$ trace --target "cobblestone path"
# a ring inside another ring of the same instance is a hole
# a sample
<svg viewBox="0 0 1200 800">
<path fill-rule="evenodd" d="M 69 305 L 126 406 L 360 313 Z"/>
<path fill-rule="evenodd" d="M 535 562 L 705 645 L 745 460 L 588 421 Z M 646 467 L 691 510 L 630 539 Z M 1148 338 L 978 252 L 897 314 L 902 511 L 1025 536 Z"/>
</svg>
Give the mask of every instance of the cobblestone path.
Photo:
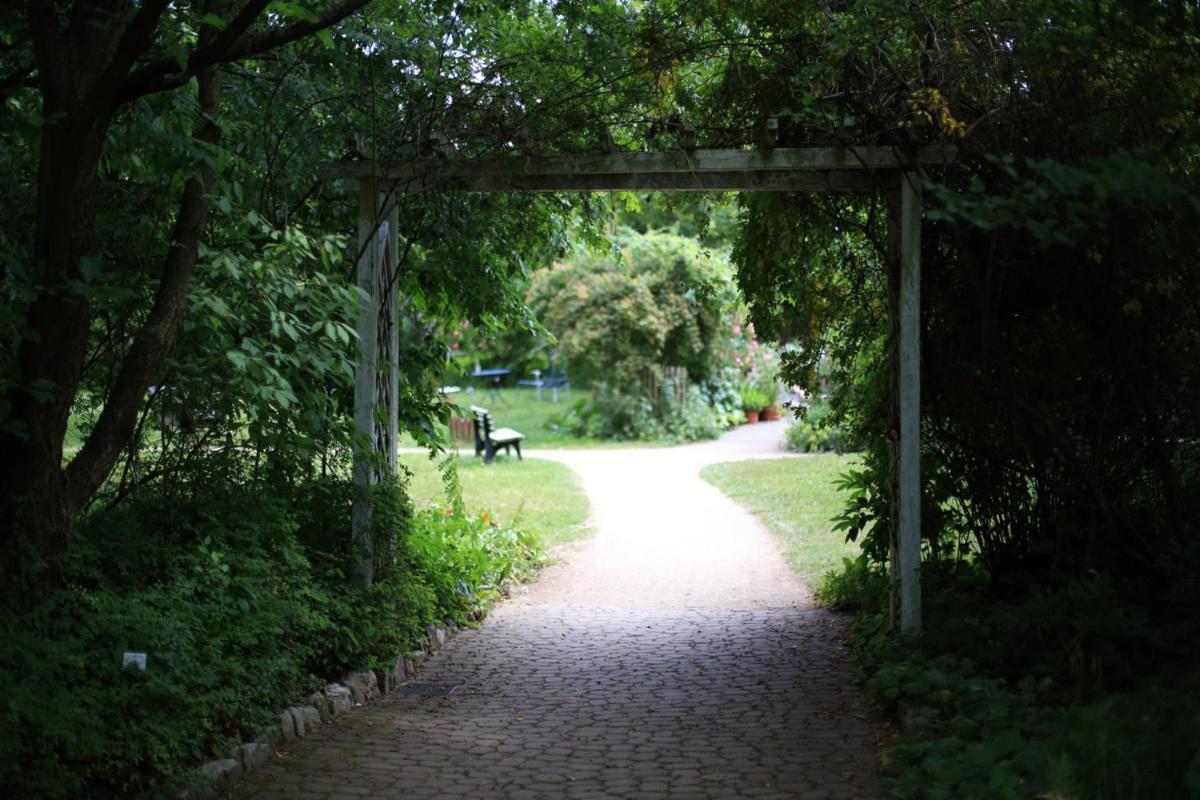
<svg viewBox="0 0 1200 800">
<path fill-rule="evenodd" d="M 368 797 L 412 799 L 625 798 L 832 800 L 882 797 L 875 774 L 879 732 L 849 674 L 843 619 L 808 606 L 806 592 L 791 576 L 765 530 L 696 476 L 700 464 L 755 453 L 709 445 L 658 451 L 609 451 L 561 455 L 578 471 L 594 505 L 597 534 L 497 611 L 481 629 L 460 633 L 429 661 L 420 681 L 459 686 L 447 697 L 398 696 L 326 726 L 241 784 L 237 797 L 339 800 Z"/>
</svg>

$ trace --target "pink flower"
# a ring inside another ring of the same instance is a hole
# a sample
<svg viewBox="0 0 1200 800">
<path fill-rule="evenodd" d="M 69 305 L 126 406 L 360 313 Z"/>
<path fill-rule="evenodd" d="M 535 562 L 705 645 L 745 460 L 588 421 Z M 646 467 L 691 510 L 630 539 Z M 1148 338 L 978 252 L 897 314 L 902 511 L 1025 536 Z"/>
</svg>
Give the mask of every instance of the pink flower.
<svg viewBox="0 0 1200 800">
<path fill-rule="evenodd" d="M 734 335 L 740 335 L 742 331 L 741 326 L 734 324 L 733 329 L 732 328 Z"/>
<path fill-rule="evenodd" d="M 769 361 L 772 359 L 772 354 L 768 352 L 764 354 L 764 360 Z"/>
</svg>

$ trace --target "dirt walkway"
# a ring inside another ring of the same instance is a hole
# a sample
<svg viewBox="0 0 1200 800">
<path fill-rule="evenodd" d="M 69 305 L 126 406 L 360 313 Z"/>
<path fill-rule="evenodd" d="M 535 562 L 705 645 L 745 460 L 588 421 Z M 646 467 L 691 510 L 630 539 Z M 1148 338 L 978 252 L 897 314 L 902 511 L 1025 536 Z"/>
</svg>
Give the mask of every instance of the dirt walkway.
<svg viewBox="0 0 1200 800">
<path fill-rule="evenodd" d="M 267 769 L 249 778 L 238 796 L 335 800 L 366 797 L 427 798 L 798 798 L 804 800 L 882 797 L 873 771 L 878 747 L 860 693 L 851 685 L 841 619 L 811 608 L 808 591 L 787 568 L 773 539 L 751 516 L 697 476 L 703 464 L 780 454 L 781 425 L 743 427 L 716 442 L 669 449 L 538 451 L 529 455 L 562 461 L 577 471 L 592 504 L 596 536 L 562 553 L 562 560 L 495 612 L 481 629 L 461 633 L 429 662 L 421 681 L 461 685 L 448 697 L 393 697 L 381 705 L 347 717 L 344 724 L 328 726 Z"/>
</svg>

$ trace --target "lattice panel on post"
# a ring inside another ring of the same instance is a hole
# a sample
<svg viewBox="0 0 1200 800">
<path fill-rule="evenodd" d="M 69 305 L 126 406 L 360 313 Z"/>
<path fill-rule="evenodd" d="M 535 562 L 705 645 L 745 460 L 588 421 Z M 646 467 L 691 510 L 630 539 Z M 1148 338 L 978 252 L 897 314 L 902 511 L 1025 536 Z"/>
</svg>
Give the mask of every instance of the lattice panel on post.
<svg viewBox="0 0 1200 800">
<path fill-rule="evenodd" d="M 390 424 L 390 410 L 396 402 L 393 375 L 397 361 L 397 346 L 394 282 L 395 273 L 394 254 L 390 245 L 390 227 L 388 221 L 382 221 L 376 236 L 378 266 L 373 287 L 377 313 L 376 338 L 375 415 L 374 434 L 372 438 L 375 462 L 372 466 L 372 483 L 379 483 L 390 476 L 398 442 L 394 438 L 394 426 Z"/>
</svg>

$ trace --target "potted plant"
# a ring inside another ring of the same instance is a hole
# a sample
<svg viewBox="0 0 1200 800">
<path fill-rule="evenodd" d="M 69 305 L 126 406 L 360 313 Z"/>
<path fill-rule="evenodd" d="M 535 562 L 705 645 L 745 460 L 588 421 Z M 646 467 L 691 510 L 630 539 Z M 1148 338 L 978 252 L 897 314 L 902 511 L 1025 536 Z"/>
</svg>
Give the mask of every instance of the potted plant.
<svg viewBox="0 0 1200 800">
<path fill-rule="evenodd" d="M 769 403 L 769 398 L 766 393 L 754 386 L 745 386 L 740 391 L 740 395 L 743 411 L 745 412 L 748 423 L 756 423 L 759 419 L 759 412 Z"/>
<path fill-rule="evenodd" d="M 759 418 L 765 421 L 773 421 L 781 419 L 781 412 L 778 403 L 780 388 L 778 381 L 764 378 L 755 384 L 762 393 L 765 402 Z"/>
</svg>

